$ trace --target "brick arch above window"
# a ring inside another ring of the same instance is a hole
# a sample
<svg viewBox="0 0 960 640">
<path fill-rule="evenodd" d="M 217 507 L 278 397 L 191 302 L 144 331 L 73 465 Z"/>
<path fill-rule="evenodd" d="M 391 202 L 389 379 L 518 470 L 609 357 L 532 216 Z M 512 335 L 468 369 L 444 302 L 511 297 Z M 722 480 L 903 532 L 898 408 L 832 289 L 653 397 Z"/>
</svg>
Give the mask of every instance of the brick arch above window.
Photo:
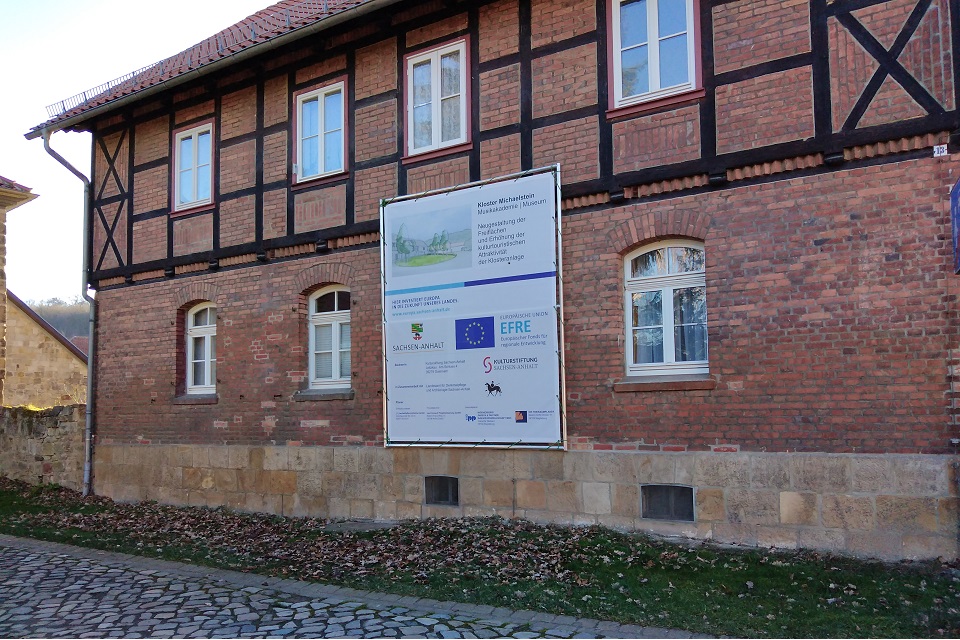
<svg viewBox="0 0 960 640">
<path fill-rule="evenodd" d="M 607 235 L 607 245 L 622 255 L 630 252 L 647 243 L 672 237 L 684 237 L 704 241 L 711 224 L 712 217 L 706 213 L 688 210 L 667 213 L 660 211 L 652 211 L 634 216 L 613 228 Z"/>
<path fill-rule="evenodd" d="M 208 301 L 218 305 L 221 302 L 219 288 L 215 285 L 204 282 L 196 282 L 185 286 L 177 290 L 174 294 L 176 308 L 180 309 L 197 302 L 204 301 Z"/>
<path fill-rule="evenodd" d="M 295 278 L 296 288 L 303 294 L 308 295 L 323 285 L 334 284 L 340 284 L 351 289 L 355 288 L 355 270 L 347 264 L 328 264 L 315 265 L 300 272 Z"/>
</svg>

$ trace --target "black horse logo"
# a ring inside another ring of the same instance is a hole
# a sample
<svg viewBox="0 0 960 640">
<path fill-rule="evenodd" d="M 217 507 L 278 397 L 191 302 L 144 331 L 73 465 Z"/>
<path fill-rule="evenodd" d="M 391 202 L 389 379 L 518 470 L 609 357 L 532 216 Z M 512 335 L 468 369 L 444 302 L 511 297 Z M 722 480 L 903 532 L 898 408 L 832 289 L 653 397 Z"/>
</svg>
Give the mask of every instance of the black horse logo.
<svg viewBox="0 0 960 640">
<path fill-rule="evenodd" d="M 502 388 L 493 381 L 489 382 L 490 383 L 485 383 L 488 391 L 488 395 L 500 395 L 502 392 Z"/>
</svg>

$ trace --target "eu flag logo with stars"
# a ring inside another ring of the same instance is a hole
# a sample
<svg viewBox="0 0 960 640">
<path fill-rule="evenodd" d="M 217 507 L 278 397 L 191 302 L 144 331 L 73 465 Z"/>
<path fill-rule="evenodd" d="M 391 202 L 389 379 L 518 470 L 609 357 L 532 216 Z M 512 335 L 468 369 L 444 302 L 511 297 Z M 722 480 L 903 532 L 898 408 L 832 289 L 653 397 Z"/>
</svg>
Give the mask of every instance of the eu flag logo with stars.
<svg viewBox="0 0 960 640">
<path fill-rule="evenodd" d="M 494 327 L 494 316 L 465 319 L 457 319 L 455 322 L 456 344 L 456 350 L 469 349 L 489 348 L 495 346 Z"/>
</svg>

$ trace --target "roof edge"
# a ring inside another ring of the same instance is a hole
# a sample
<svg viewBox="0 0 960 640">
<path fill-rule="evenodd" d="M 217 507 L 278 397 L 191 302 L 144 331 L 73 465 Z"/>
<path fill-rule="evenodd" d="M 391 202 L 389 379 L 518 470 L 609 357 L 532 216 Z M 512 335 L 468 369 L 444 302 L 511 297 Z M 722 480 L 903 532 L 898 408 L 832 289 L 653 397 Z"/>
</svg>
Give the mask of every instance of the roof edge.
<svg viewBox="0 0 960 640">
<path fill-rule="evenodd" d="M 23 136 L 28 140 L 33 140 L 45 134 L 50 134 L 70 128 L 90 119 L 109 112 L 126 105 L 135 102 L 238 63 L 251 57 L 265 53 L 299 39 L 328 29 L 347 21 L 384 7 L 399 3 L 404 0 L 370 0 L 358 6 L 343 11 L 298 28 L 261 43 L 255 44 L 230 55 L 164 81 L 135 92 L 52 124 L 48 121 L 33 128 Z"/>
<path fill-rule="evenodd" d="M 88 356 L 55 328 L 51 325 L 25 303 L 8 288 L 6 290 L 7 298 L 19 309 L 38 324 L 54 338 L 69 350 L 85 364 L 88 364 Z"/>
</svg>

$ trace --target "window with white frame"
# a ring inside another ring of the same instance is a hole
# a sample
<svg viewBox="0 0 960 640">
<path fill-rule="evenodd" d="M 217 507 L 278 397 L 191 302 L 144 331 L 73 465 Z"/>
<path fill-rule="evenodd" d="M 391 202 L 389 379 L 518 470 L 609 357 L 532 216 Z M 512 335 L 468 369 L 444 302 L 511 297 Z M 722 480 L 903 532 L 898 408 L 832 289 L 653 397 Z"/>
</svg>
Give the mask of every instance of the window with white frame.
<svg viewBox="0 0 960 640">
<path fill-rule="evenodd" d="M 466 88 L 468 75 L 467 70 L 466 41 L 458 42 L 408 57 L 406 62 L 407 120 L 408 153 L 413 154 L 426 152 L 466 142 L 468 137 Z"/>
<path fill-rule="evenodd" d="M 342 172 L 345 168 L 344 155 L 345 149 L 344 82 L 339 83 L 300 95 L 297 99 L 297 154 L 295 172 L 297 182 Z"/>
<path fill-rule="evenodd" d="M 187 394 L 207 394 L 216 392 L 216 307 L 211 303 L 204 303 L 191 308 L 187 315 L 187 333 L 186 337 L 187 351 Z"/>
<path fill-rule="evenodd" d="M 648 101 L 695 89 L 696 62 L 693 0 L 612 0 L 612 26 L 615 106 L 623 106 Z"/>
<path fill-rule="evenodd" d="M 705 275 L 705 252 L 701 243 L 678 239 L 647 246 L 627 256 L 624 261 L 626 329 L 626 361 L 628 375 L 698 374 L 708 373 L 707 317 Z"/>
<path fill-rule="evenodd" d="M 174 209 L 179 211 L 212 202 L 212 124 L 207 124 L 175 134 L 175 202 Z"/>
<path fill-rule="evenodd" d="M 351 384 L 351 360 L 350 291 L 344 287 L 336 286 L 322 289 L 309 298 L 309 363 L 311 388 L 349 388 Z"/>
</svg>

